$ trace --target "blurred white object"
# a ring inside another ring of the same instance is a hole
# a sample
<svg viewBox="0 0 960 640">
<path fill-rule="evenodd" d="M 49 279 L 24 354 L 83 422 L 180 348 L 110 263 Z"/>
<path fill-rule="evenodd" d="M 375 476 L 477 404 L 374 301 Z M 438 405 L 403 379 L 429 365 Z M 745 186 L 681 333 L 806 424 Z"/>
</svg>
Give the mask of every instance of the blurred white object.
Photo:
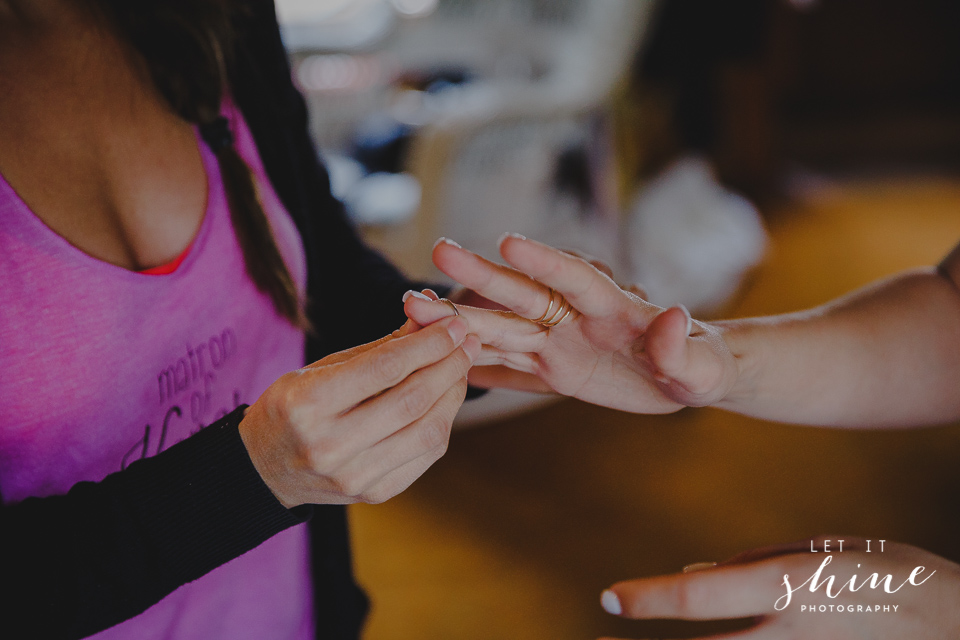
<svg viewBox="0 0 960 640">
<path fill-rule="evenodd" d="M 758 212 L 748 200 L 728 190 L 718 183 L 709 161 L 698 157 L 686 157 L 677 161 L 642 189 L 632 205 L 628 227 L 629 258 L 632 278 L 647 290 L 652 303 L 664 306 L 682 303 L 693 311 L 708 312 L 720 306 L 735 293 L 745 272 L 761 260 L 767 243 L 766 234 Z"/>
<path fill-rule="evenodd" d="M 437 236 L 446 235 L 489 258 L 496 258 L 496 239 L 505 231 L 514 231 L 545 242 L 583 251 L 615 264 L 619 262 L 617 228 L 620 207 L 616 199 L 616 182 L 603 120 L 609 97 L 630 65 L 655 5 L 649 0 L 570 0 L 553 2 L 497 1 L 464 3 L 477 13 L 471 22 L 449 19 L 450 35 L 457 34 L 457 55 L 480 72 L 473 81 L 449 94 L 433 109 L 432 120 L 418 131 L 409 154 L 409 170 L 420 179 L 425 194 L 417 220 L 417 233 L 391 239 L 387 251 L 409 272 L 419 277 L 436 277 L 426 248 Z M 594 199 L 590 210 L 581 210 L 557 196 L 554 181 L 559 156 L 573 144 L 588 148 Z M 442 17 L 445 6 L 442 2 L 436 15 Z M 426 31 L 430 20 L 417 23 Z"/>
<path fill-rule="evenodd" d="M 276 0 L 276 6 L 284 43 L 289 50 L 307 49 L 349 51 L 371 46 L 390 33 L 396 23 L 397 15 L 392 5 L 384 0 Z"/>
<path fill-rule="evenodd" d="M 346 198 L 351 189 L 366 175 L 366 171 L 361 163 L 351 157 L 339 154 L 325 152 L 321 154 L 321 158 L 328 172 L 330 181 L 331 191 L 335 198 L 342 201 Z"/>
<path fill-rule="evenodd" d="M 439 4 L 439 0 L 391 0 L 392 4 L 397 11 L 403 15 L 417 17 L 426 16 L 435 11 Z"/>
<path fill-rule="evenodd" d="M 344 196 L 343 200 L 349 214 L 358 224 L 387 226 L 400 224 L 409 220 L 419 208 L 421 197 L 421 187 L 415 177 L 405 173 L 395 174 L 378 172 L 366 176 L 357 181 Z"/>
</svg>

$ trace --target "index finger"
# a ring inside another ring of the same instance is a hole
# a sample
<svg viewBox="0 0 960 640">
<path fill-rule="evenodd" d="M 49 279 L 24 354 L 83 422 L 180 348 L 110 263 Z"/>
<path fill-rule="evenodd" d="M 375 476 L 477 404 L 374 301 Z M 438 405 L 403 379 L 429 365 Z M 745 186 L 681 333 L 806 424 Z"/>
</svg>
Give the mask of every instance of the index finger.
<svg viewBox="0 0 960 640">
<path fill-rule="evenodd" d="M 563 294 L 571 304 L 583 314 L 593 316 L 607 316 L 617 311 L 623 303 L 623 293 L 619 286 L 608 276 L 581 258 L 516 234 L 505 234 L 500 242 L 500 253 L 508 263 L 523 273 Z"/>
<path fill-rule="evenodd" d="M 624 617 L 639 619 L 665 618 L 694 620 L 731 619 L 774 613 L 776 600 L 786 593 L 780 563 L 767 561 L 757 563 L 723 566 L 695 573 L 677 574 L 617 583 L 604 593 L 604 604 L 615 609 L 614 601 L 618 604 Z"/>
<path fill-rule="evenodd" d="M 494 263 L 442 237 L 433 248 L 433 261 L 440 270 L 464 286 L 489 299 L 504 306 L 525 318 L 535 318 L 540 316 L 548 304 L 552 304 L 551 295 L 548 288 L 513 268 Z"/>
<path fill-rule="evenodd" d="M 344 408 L 356 405 L 364 400 L 398 384 L 415 371 L 440 361 L 454 351 L 465 339 L 468 327 L 462 318 L 454 317 L 439 321 L 428 327 L 413 333 L 388 340 L 369 349 L 349 360 L 335 364 L 337 372 L 329 386 L 331 395 L 339 406 Z"/>
</svg>

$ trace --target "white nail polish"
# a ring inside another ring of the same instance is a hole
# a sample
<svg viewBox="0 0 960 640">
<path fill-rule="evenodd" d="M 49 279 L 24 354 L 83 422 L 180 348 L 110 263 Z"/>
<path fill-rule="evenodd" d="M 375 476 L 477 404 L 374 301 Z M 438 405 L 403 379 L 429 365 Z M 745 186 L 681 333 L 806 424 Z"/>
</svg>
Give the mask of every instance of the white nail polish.
<svg viewBox="0 0 960 640">
<path fill-rule="evenodd" d="M 717 566 L 717 562 L 698 562 L 700 563 L 695 563 L 684 566 L 682 570 L 683 573 L 693 573 L 710 569 Z"/>
<path fill-rule="evenodd" d="M 456 248 L 462 248 L 461 245 L 450 239 L 445 237 L 441 237 L 434 244 L 433 248 L 435 248 L 442 243 L 450 245 Z"/>
<path fill-rule="evenodd" d="M 692 317 L 689 311 L 684 304 L 680 304 L 679 307 L 684 313 L 686 317 L 686 335 L 688 336 L 691 334 L 693 326 L 692 325 Z"/>
<path fill-rule="evenodd" d="M 432 302 L 432 299 L 426 295 L 420 292 L 416 291 L 408 291 L 404 298 L 404 303 L 409 297 L 413 297 L 425 301 Z"/>
<path fill-rule="evenodd" d="M 516 233 L 510 232 L 506 232 L 500 236 L 497 242 L 498 250 L 503 242 L 508 238 L 515 238 L 523 240 L 527 240 L 525 236 Z"/>
<path fill-rule="evenodd" d="M 402 302 L 404 303 L 412 296 L 414 292 L 411 290 L 409 290 L 403 294 L 402 298 Z"/>
<path fill-rule="evenodd" d="M 622 615 L 622 608 L 618 596 L 613 592 L 609 590 L 602 591 L 601 600 L 601 604 L 604 610 L 613 615 Z"/>
</svg>

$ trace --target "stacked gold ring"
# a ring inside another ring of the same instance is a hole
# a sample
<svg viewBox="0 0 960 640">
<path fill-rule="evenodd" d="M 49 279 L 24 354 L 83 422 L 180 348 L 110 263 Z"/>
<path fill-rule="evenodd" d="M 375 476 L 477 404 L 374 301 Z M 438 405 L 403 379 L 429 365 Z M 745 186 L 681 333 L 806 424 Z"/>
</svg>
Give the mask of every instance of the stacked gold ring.
<svg viewBox="0 0 960 640">
<path fill-rule="evenodd" d="M 548 307 L 541 316 L 533 321 L 545 327 L 550 328 L 555 327 L 562 323 L 572 312 L 573 308 L 562 294 L 557 293 L 553 288 L 549 288 L 550 294 Z M 555 298 L 559 296 L 559 305 L 554 312 Z"/>
</svg>

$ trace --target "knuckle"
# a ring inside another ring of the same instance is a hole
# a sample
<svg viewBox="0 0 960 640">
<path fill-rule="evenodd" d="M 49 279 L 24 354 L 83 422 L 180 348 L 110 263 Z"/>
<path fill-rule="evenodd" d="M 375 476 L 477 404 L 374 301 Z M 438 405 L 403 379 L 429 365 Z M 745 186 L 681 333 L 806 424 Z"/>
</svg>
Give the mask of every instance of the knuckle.
<svg viewBox="0 0 960 640">
<path fill-rule="evenodd" d="M 385 352 L 372 360 L 371 367 L 374 375 L 378 380 L 382 380 L 386 383 L 392 383 L 398 381 L 403 378 L 405 368 L 405 364 L 402 356 L 394 352 Z"/>
<path fill-rule="evenodd" d="M 331 478 L 331 484 L 334 492 L 346 497 L 353 499 L 362 500 L 365 488 L 364 484 L 360 478 L 353 474 L 343 474 Z"/>
<path fill-rule="evenodd" d="M 297 379 L 285 376 L 281 378 L 283 384 L 280 391 L 278 401 L 280 408 L 286 416 L 293 418 L 302 405 L 302 391 Z"/>
<path fill-rule="evenodd" d="M 401 415 L 408 421 L 415 420 L 424 414 L 431 407 L 431 400 L 427 389 L 421 385 L 412 385 L 410 389 L 405 389 L 400 398 L 400 407 Z"/>
<path fill-rule="evenodd" d="M 368 490 L 361 495 L 360 498 L 363 503 L 370 504 L 381 504 L 393 497 L 393 494 L 384 488 L 380 487 L 375 487 Z"/>
<path fill-rule="evenodd" d="M 699 601 L 700 590 L 697 581 L 683 581 L 674 586 L 669 595 L 671 602 L 672 608 L 677 616 L 683 617 L 689 614 Z"/>
<path fill-rule="evenodd" d="M 421 446 L 423 451 L 432 451 L 442 448 L 444 452 L 448 443 L 451 430 L 452 422 L 439 416 L 432 416 L 423 420 L 418 431 Z"/>
<path fill-rule="evenodd" d="M 322 474 L 337 467 L 339 463 L 338 457 L 335 446 L 325 438 L 323 438 L 312 444 L 307 454 L 307 462 L 310 468 L 313 472 Z"/>
<path fill-rule="evenodd" d="M 444 357 L 453 351 L 455 347 L 453 339 L 446 328 L 437 323 L 430 328 L 437 327 L 429 334 L 424 334 L 424 339 L 420 347 L 427 358 L 434 362 Z"/>
</svg>

